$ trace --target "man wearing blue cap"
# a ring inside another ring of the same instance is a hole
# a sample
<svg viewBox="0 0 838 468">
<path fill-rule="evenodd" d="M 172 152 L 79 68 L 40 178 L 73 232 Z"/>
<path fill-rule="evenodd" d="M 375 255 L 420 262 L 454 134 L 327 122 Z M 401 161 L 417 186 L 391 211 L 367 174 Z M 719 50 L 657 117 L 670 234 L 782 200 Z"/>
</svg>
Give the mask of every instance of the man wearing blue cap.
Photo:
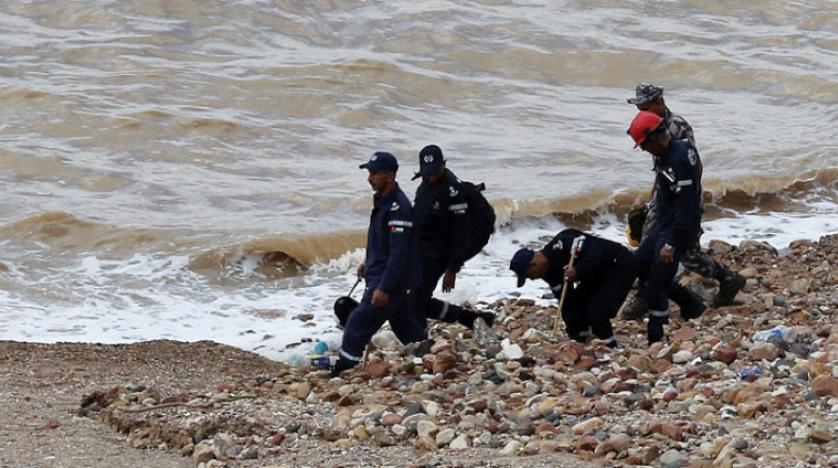
<svg viewBox="0 0 838 468">
<path fill-rule="evenodd" d="M 479 228 L 471 224 L 470 210 L 463 183 L 448 169 L 441 148 L 435 145 L 428 145 L 419 152 L 420 170 L 413 178 L 422 177 L 422 182 L 417 189 L 414 202 L 416 227 L 422 259 L 422 282 L 415 295 L 417 311 L 424 311 L 425 317 L 451 323 L 458 322 L 469 328 L 473 328 L 474 320 L 480 316 L 491 327 L 495 315 L 488 312 L 477 312 L 431 297 L 441 277 L 443 293 L 455 288 L 456 276 L 466 261 L 482 248 L 472 231 Z"/>
<path fill-rule="evenodd" d="M 349 316 L 345 328 L 339 358 L 332 370 L 333 377 L 358 364 L 362 359 L 365 347 L 385 321 L 389 321 L 393 331 L 403 344 L 426 340 L 427 336 L 424 320 L 414 310 L 410 296 L 421 280 L 421 265 L 418 260 L 418 246 L 413 227 L 413 210 L 410 202 L 396 182 L 398 163 L 392 154 L 385 152 L 376 152 L 360 168 L 368 170 L 368 181 L 374 191 L 373 206 L 368 233 L 365 262 L 359 269 L 359 276 L 363 276 L 366 286 L 362 300 Z"/>
<path fill-rule="evenodd" d="M 571 289 L 566 292 L 566 301 L 561 312 L 569 337 L 583 343 L 592 335 L 604 341 L 611 348 L 618 348 L 610 321 L 616 314 L 626 297 L 636 277 L 637 267 L 634 255 L 620 244 L 573 229 L 567 229 L 560 232 L 539 252 L 525 247 L 517 251 L 510 262 L 510 269 L 516 273 L 518 280 L 517 285 L 521 288 L 527 279 L 542 279 L 547 282 L 556 297 L 560 295 L 566 278 Z M 576 253 L 574 266 L 569 265 L 574 248 Z"/>
</svg>

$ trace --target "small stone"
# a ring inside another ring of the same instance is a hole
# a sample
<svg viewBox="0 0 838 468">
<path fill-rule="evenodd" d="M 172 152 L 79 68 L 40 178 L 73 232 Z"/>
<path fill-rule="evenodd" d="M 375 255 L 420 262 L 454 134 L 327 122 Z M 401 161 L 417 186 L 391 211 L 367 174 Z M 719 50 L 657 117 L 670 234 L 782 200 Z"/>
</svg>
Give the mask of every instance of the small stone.
<svg viewBox="0 0 838 468">
<path fill-rule="evenodd" d="M 591 385 L 587 387 L 586 387 L 583 392 L 583 396 L 588 397 L 592 397 L 598 395 L 602 393 L 601 389 L 599 385 Z"/>
<path fill-rule="evenodd" d="M 820 375 L 812 381 L 812 392 L 816 395 L 822 397 L 830 396 L 833 397 L 838 397 L 838 379 L 828 375 Z"/>
<path fill-rule="evenodd" d="M 682 350 L 675 353 L 672 358 L 673 363 L 685 363 L 692 359 L 692 352 L 686 350 Z"/>
<path fill-rule="evenodd" d="M 259 449 L 256 447 L 248 447 L 241 451 L 239 458 L 245 460 L 258 459 L 259 455 Z"/>
<path fill-rule="evenodd" d="M 213 445 L 208 441 L 203 441 L 195 447 L 193 451 L 192 456 L 193 461 L 197 464 L 206 462 L 215 458 L 214 449 Z"/>
<path fill-rule="evenodd" d="M 813 442 L 818 443 L 827 443 L 831 442 L 835 437 L 827 430 L 819 429 L 815 429 L 810 432 L 809 437 Z"/>
<path fill-rule="evenodd" d="M 364 441 L 368 439 L 369 435 L 366 430 L 365 426 L 361 425 L 359 425 L 352 430 L 352 435 L 357 439 L 360 441 Z"/>
<path fill-rule="evenodd" d="M 449 447 L 450 449 L 459 450 L 467 449 L 470 446 L 468 437 L 463 433 L 450 442 Z"/>
<path fill-rule="evenodd" d="M 713 350 L 712 357 L 716 360 L 724 363 L 729 365 L 736 360 L 738 354 L 736 349 L 726 345 L 722 345 L 717 347 Z"/>
<path fill-rule="evenodd" d="M 597 456 L 603 456 L 610 452 L 614 452 L 619 453 L 627 449 L 632 444 L 632 440 L 628 435 L 622 434 L 618 434 L 600 443 L 596 448 L 594 452 Z"/>
<path fill-rule="evenodd" d="M 803 295 L 807 294 L 810 288 L 811 281 L 806 278 L 800 278 L 793 281 L 792 282 L 789 287 L 790 291 L 797 294 Z"/>
<path fill-rule="evenodd" d="M 515 360 L 520 359 L 524 357 L 524 353 L 520 346 L 516 344 L 509 345 L 511 346 L 503 348 L 501 352 L 496 357 L 496 359 L 501 360 Z"/>
<path fill-rule="evenodd" d="M 717 449 L 715 444 L 711 442 L 704 442 L 699 445 L 699 450 L 705 459 L 715 459 L 718 453 Z"/>
<path fill-rule="evenodd" d="M 759 274 L 758 270 L 754 267 L 748 267 L 738 271 L 738 274 L 747 279 L 756 278 Z"/>
<path fill-rule="evenodd" d="M 590 436 L 583 436 L 576 440 L 574 444 L 577 453 L 582 452 L 591 452 L 595 450 L 598 445 L 599 445 L 600 441 L 594 437 Z"/>
<path fill-rule="evenodd" d="M 268 439 L 268 443 L 273 446 L 277 446 L 281 445 L 285 438 L 285 433 L 280 432 L 280 433 L 275 434 Z"/>
<path fill-rule="evenodd" d="M 311 386 L 306 382 L 300 382 L 302 383 L 295 384 L 291 387 L 294 392 L 295 396 L 300 400 L 305 400 L 309 394 L 311 390 Z"/>
<path fill-rule="evenodd" d="M 663 395 L 663 400 L 668 402 L 673 401 L 678 397 L 678 390 L 674 387 L 669 386 L 664 392 Z"/>
<path fill-rule="evenodd" d="M 438 354 L 434 357 L 433 366 L 432 368 L 434 373 L 444 373 L 449 370 L 455 367 L 457 363 L 458 359 L 457 355 L 454 352 L 446 350 Z"/>
<path fill-rule="evenodd" d="M 732 251 L 736 248 L 730 244 L 720 240 L 711 240 L 708 245 L 709 248 L 712 252 L 724 255 Z"/>
<path fill-rule="evenodd" d="M 386 427 L 395 425 L 401 423 L 402 419 L 401 415 L 395 413 L 391 413 L 382 416 L 381 421 L 381 425 Z"/>
<path fill-rule="evenodd" d="M 436 443 L 437 447 L 441 447 L 450 443 L 454 439 L 456 435 L 454 429 L 447 428 L 440 431 L 436 434 Z"/>
<path fill-rule="evenodd" d="M 764 360 L 771 361 L 776 360 L 780 353 L 780 349 L 772 343 L 756 343 L 748 352 L 748 358 L 752 360 Z"/>
<path fill-rule="evenodd" d="M 687 326 L 683 326 L 675 331 L 672 335 L 671 339 L 681 341 L 689 341 L 693 339 L 696 335 L 696 331 L 692 328 Z"/>
<path fill-rule="evenodd" d="M 384 377 L 390 373 L 392 367 L 391 363 L 382 359 L 374 359 L 368 362 L 364 368 L 364 371 L 372 378 L 378 379 Z"/>
<path fill-rule="evenodd" d="M 422 420 L 417 425 L 417 433 L 419 437 L 426 437 L 435 435 L 438 430 L 437 425 L 430 421 Z"/>
<path fill-rule="evenodd" d="M 401 425 L 402 424 L 396 424 L 391 427 L 391 431 L 397 436 L 401 437 L 405 435 L 407 433 L 407 429 L 406 427 Z"/>
<path fill-rule="evenodd" d="M 501 451 L 501 454 L 507 456 L 516 455 L 521 447 L 520 442 L 516 441 L 517 440 L 512 440 L 507 443 Z"/>
<path fill-rule="evenodd" d="M 552 397 L 548 397 L 541 402 L 538 407 L 539 414 L 543 416 L 547 414 L 556 404 L 556 398 Z"/>
<path fill-rule="evenodd" d="M 573 434 L 578 435 L 583 435 L 588 433 L 603 426 L 604 423 L 602 419 L 597 417 L 594 417 L 579 423 L 573 426 L 572 430 Z"/>
<path fill-rule="evenodd" d="M 663 453 L 660 457 L 660 463 L 663 468 L 681 468 L 687 466 L 689 460 L 682 454 L 677 450 L 672 449 Z"/>
<path fill-rule="evenodd" d="M 424 408 L 420 403 L 414 402 L 408 405 L 403 416 L 405 419 L 415 414 L 424 413 Z"/>
<path fill-rule="evenodd" d="M 421 403 L 425 413 L 432 417 L 436 416 L 440 413 L 441 409 L 439 404 L 431 400 L 425 400 Z"/>
<path fill-rule="evenodd" d="M 218 392 L 229 393 L 235 390 L 235 386 L 231 384 L 224 383 L 217 385 L 217 388 Z"/>
<path fill-rule="evenodd" d="M 649 425 L 647 429 L 647 433 L 656 433 L 661 434 L 673 440 L 678 441 L 683 440 L 686 429 L 685 427 L 665 422 L 654 422 Z"/>
<path fill-rule="evenodd" d="M 664 359 L 656 359 L 651 365 L 651 371 L 659 374 L 664 372 L 670 368 L 672 364 L 668 360 Z"/>
<path fill-rule="evenodd" d="M 652 367 L 652 362 L 650 358 L 646 355 L 634 354 L 629 358 L 628 365 L 632 366 L 641 372 L 650 372 Z"/>
<path fill-rule="evenodd" d="M 50 430 L 56 429 L 56 428 L 60 427 L 60 423 L 56 420 L 49 420 L 44 424 L 43 429 Z"/>
</svg>

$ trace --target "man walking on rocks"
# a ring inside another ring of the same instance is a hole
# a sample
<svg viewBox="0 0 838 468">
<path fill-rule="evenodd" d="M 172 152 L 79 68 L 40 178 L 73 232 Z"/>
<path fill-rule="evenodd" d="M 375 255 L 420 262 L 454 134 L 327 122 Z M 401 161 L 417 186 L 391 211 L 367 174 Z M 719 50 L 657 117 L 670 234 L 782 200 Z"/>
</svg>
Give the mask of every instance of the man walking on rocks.
<svg viewBox="0 0 838 468">
<path fill-rule="evenodd" d="M 494 226 L 488 226 L 489 232 L 482 233 L 486 226 L 473 225 L 471 211 L 481 207 L 470 207 L 466 191 L 470 189 L 448 169 L 441 149 L 435 145 L 428 145 L 419 152 L 420 172 L 413 178 L 422 177 L 422 182 L 417 189 L 414 206 L 416 229 L 419 241 L 422 261 L 422 281 L 415 294 L 417 311 L 424 311 L 425 317 L 451 323 L 458 322 L 471 329 L 476 318 L 482 318 L 490 327 L 494 320 L 494 314 L 487 312 L 478 312 L 431 297 L 441 278 L 443 292 L 454 290 L 457 274 L 465 262 L 482 248 Z"/>
<path fill-rule="evenodd" d="M 698 248 L 701 231 L 701 188 L 702 166 L 698 153 L 686 140 L 678 140 L 671 137 L 665 120 L 653 112 L 641 111 L 636 115 L 627 132 L 639 147 L 653 155 L 655 173 L 654 202 L 657 212 L 656 223 L 643 238 L 635 254 L 638 262 L 639 277 L 645 284 L 644 294 L 649 306 L 648 339 L 650 344 L 663 339 L 663 326 L 669 322 L 668 295 L 670 285 L 677 271 L 677 265 L 688 253 Z"/>
<path fill-rule="evenodd" d="M 349 316 L 345 328 L 338 360 L 332 370 L 332 377 L 356 365 L 362 360 L 365 347 L 385 321 L 389 321 L 393 331 L 403 344 L 426 340 L 427 336 L 424 320 L 416 312 L 412 306 L 411 291 L 417 287 L 421 279 L 421 266 L 418 260 L 418 247 L 413 226 L 413 209 L 408 199 L 396 182 L 398 163 L 392 154 L 385 152 L 376 152 L 360 168 L 368 170 L 368 181 L 374 191 L 373 206 L 368 233 L 365 262 L 359 269 L 359 275 L 364 278 L 366 286 L 362 300 Z"/>
<path fill-rule="evenodd" d="M 636 261 L 631 252 L 620 244 L 572 229 L 567 229 L 558 233 L 547 245 L 537 252 L 527 248 L 517 250 L 510 263 L 510 269 L 517 274 L 519 288 L 528 279 L 544 279 L 558 298 L 566 278 L 571 289 L 566 292 L 566 302 L 561 311 L 568 335 L 576 341 L 584 342 L 592 335 L 604 341 L 611 348 L 618 348 L 610 321 L 616 314 L 626 297 L 636 277 L 637 269 Z M 570 265 L 572 250 L 579 244 L 574 264 Z M 574 287 L 573 282 L 579 283 Z"/>
<path fill-rule="evenodd" d="M 718 307 L 730 305 L 738 292 L 745 285 L 745 278 L 716 261 L 709 255 L 701 251 L 700 246 L 697 244 L 682 256 L 681 262 L 685 268 L 698 273 L 703 277 L 716 279 L 719 283 L 719 291 L 713 302 L 714 307 Z M 636 88 L 634 98 L 627 99 L 628 103 L 635 105 L 639 111 L 646 111 L 654 113 L 663 119 L 663 124 L 669 132 L 671 138 L 679 140 L 687 140 L 692 147 L 697 150 L 692 127 L 682 116 L 672 113 L 665 103 L 663 95 L 664 89 L 653 84 L 639 83 Z M 644 316 L 648 310 L 648 306 L 642 294 L 636 294 L 634 303 L 628 304 L 624 312 L 629 318 L 636 318 Z M 652 199 L 648 206 L 648 210 L 642 231 L 643 237 L 652 230 L 657 222 L 658 216 L 658 208 L 655 201 L 653 186 Z"/>
</svg>

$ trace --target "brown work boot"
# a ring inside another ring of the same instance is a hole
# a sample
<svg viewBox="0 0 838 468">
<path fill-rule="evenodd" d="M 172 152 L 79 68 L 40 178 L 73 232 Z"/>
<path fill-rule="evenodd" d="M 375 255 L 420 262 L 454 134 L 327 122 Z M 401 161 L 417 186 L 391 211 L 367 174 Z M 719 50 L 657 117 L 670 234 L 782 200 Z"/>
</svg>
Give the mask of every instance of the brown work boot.
<svg viewBox="0 0 838 468">
<path fill-rule="evenodd" d="M 621 318 L 625 320 L 642 320 L 648 313 L 648 304 L 639 288 L 630 298 L 629 297 L 621 311 Z"/>
<path fill-rule="evenodd" d="M 737 273 L 727 269 L 726 268 L 719 280 L 719 290 L 713 302 L 713 307 L 721 307 L 731 305 L 738 292 L 743 288 L 746 283 L 746 279 Z"/>
</svg>

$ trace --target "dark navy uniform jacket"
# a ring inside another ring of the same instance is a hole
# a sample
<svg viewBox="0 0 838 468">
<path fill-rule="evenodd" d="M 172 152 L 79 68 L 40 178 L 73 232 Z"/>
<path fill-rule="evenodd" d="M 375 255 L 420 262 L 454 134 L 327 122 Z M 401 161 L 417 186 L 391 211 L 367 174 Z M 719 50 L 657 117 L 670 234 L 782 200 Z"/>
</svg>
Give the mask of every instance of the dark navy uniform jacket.
<svg viewBox="0 0 838 468">
<path fill-rule="evenodd" d="M 629 251 L 617 243 L 591 235 L 575 229 L 567 229 L 558 233 L 541 251 L 546 255 L 550 262 L 547 274 L 544 279 L 554 292 L 560 292 L 564 279 L 564 266 L 570 262 L 572 245 L 575 239 L 581 236 L 584 238 L 581 249 L 577 253 L 574 265 L 576 272 L 576 280 L 587 286 L 597 284 L 607 279 L 606 271 L 613 265 L 620 254 L 632 255 Z"/>
<path fill-rule="evenodd" d="M 423 181 L 417 189 L 415 200 L 415 219 L 422 256 L 437 259 L 448 259 L 447 271 L 458 273 L 467 258 L 470 245 L 470 218 L 467 201 L 460 182 L 452 172 L 446 169 L 442 180 L 435 185 Z"/>
<path fill-rule="evenodd" d="M 380 289 L 388 295 L 417 287 L 421 280 L 421 263 L 418 256 L 418 248 L 413 223 L 413 210 L 409 200 L 398 186 L 386 196 L 374 195 L 374 204 L 369 225 L 364 273 L 365 284 L 371 290 Z"/>
<path fill-rule="evenodd" d="M 656 183 L 655 192 L 655 204 L 657 211 L 657 226 L 664 242 L 681 252 L 688 245 L 698 240 L 702 231 L 700 226 L 702 213 L 701 192 L 702 163 L 696 150 L 685 140 L 672 139 L 664 155 L 655 158 Z"/>
</svg>

